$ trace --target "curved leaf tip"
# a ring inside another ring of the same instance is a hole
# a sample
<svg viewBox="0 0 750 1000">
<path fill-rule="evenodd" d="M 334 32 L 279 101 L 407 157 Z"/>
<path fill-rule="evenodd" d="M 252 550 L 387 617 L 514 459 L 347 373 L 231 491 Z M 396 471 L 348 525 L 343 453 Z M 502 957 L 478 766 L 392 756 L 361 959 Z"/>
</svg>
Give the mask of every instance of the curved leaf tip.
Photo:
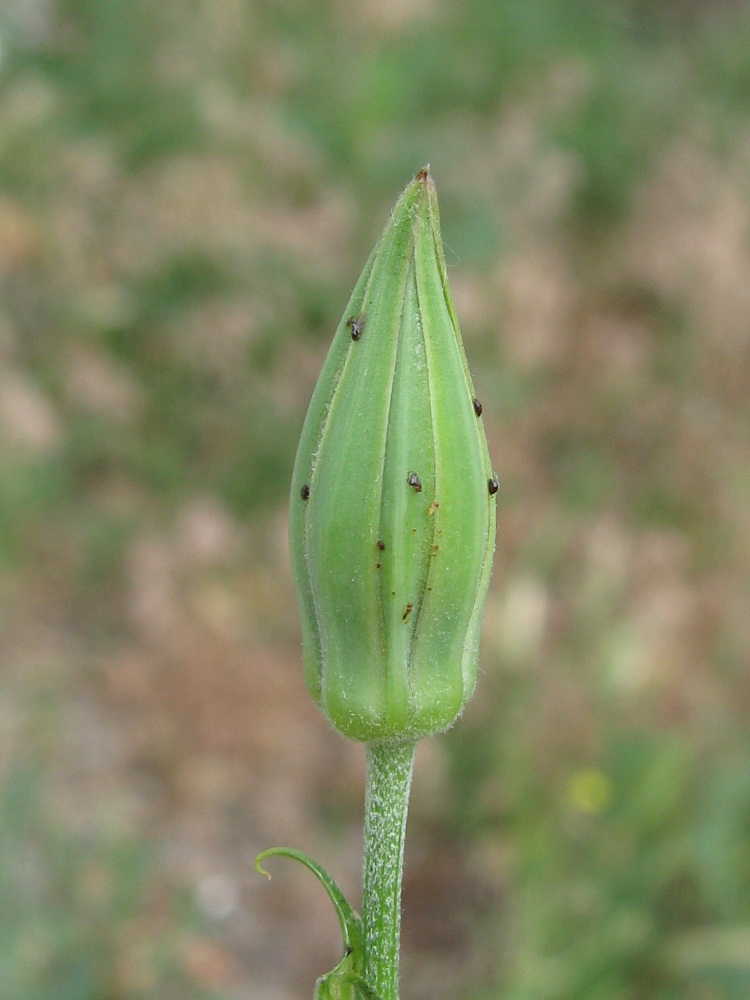
<svg viewBox="0 0 750 1000">
<path fill-rule="evenodd" d="M 343 957 L 336 967 L 317 981 L 315 994 L 318 1000 L 348 1000 L 347 993 L 354 989 L 366 1000 L 379 1000 L 361 977 L 363 961 L 363 945 L 361 920 L 337 885 L 324 868 L 304 853 L 292 848 L 276 847 L 264 850 L 255 858 L 255 870 L 269 879 L 271 874 L 263 867 L 263 862 L 270 857 L 287 857 L 300 863 L 316 877 L 326 891 L 334 907 L 339 921 L 343 942 Z"/>
</svg>

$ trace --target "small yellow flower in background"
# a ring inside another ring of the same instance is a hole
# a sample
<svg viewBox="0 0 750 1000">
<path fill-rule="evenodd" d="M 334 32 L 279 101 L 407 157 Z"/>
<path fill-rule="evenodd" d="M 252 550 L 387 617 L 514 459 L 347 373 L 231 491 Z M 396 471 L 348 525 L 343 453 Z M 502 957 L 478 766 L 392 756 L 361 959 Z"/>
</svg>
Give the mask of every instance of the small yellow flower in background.
<svg viewBox="0 0 750 1000">
<path fill-rule="evenodd" d="M 568 788 L 568 798 L 575 808 L 581 812 L 593 815 L 603 812 L 611 803 L 613 795 L 612 785 L 610 779 L 602 770 L 595 768 L 586 768 L 578 771 L 571 777 Z"/>
</svg>

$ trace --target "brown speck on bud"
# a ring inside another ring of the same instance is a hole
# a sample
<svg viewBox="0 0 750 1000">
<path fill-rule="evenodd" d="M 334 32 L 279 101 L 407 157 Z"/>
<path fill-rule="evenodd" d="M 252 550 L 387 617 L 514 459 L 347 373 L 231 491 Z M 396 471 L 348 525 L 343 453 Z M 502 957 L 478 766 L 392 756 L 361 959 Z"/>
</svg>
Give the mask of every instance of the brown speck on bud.
<svg viewBox="0 0 750 1000">
<path fill-rule="evenodd" d="M 483 409 L 481 402 L 475 397 L 473 400 L 473 405 L 474 411 L 477 417 L 481 416 Z"/>
<path fill-rule="evenodd" d="M 411 613 L 413 609 L 413 605 L 410 601 L 409 603 L 407 603 L 405 611 L 402 617 L 402 621 L 406 622 Z"/>
<path fill-rule="evenodd" d="M 409 486 L 410 486 L 418 493 L 422 491 L 422 484 L 420 479 L 415 472 L 411 472 L 408 477 L 407 481 Z"/>
<path fill-rule="evenodd" d="M 302 501 L 308 501 L 310 494 L 310 488 L 308 484 L 306 484 L 301 487 L 300 494 Z"/>
<path fill-rule="evenodd" d="M 350 329 L 352 340 L 357 341 L 361 338 L 363 331 L 365 322 L 365 318 L 363 314 L 356 317 L 349 317 L 345 325 Z"/>
<path fill-rule="evenodd" d="M 498 492 L 499 486 L 499 481 L 494 477 L 488 480 L 488 491 L 490 495 L 494 495 Z"/>
<path fill-rule="evenodd" d="M 376 548 L 377 546 L 378 550 L 383 551 L 385 550 L 385 544 L 380 540 L 379 539 L 376 543 Z"/>
</svg>

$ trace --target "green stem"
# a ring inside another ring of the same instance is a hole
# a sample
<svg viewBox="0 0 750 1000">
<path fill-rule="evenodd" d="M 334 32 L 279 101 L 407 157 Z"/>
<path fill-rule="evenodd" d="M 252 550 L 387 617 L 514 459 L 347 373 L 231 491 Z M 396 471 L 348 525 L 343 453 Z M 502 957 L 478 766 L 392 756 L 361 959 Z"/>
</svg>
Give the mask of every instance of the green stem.
<svg viewBox="0 0 750 1000">
<path fill-rule="evenodd" d="M 365 831 L 362 915 L 364 942 L 364 978 L 372 989 L 384 1000 L 398 1000 L 399 943 L 401 907 L 401 888 L 407 811 L 416 745 L 415 741 L 368 743 L 365 809 Z"/>
</svg>

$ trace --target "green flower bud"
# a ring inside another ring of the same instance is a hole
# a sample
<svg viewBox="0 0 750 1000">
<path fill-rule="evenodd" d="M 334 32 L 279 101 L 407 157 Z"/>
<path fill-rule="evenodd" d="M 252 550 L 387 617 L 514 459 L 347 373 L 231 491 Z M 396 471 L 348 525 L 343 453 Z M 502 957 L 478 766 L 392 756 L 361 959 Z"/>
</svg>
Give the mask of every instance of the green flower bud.
<svg viewBox="0 0 750 1000">
<path fill-rule="evenodd" d="M 425 167 L 405 189 L 351 296 L 313 395 L 297 452 L 291 496 L 290 539 L 293 568 L 301 605 L 306 683 L 324 714 L 341 734 L 364 741 L 416 738 L 446 729 L 455 721 L 475 687 L 480 623 L 495 546 L 495 482 L 447 279 L 434 183 Z"/>
</svg>

